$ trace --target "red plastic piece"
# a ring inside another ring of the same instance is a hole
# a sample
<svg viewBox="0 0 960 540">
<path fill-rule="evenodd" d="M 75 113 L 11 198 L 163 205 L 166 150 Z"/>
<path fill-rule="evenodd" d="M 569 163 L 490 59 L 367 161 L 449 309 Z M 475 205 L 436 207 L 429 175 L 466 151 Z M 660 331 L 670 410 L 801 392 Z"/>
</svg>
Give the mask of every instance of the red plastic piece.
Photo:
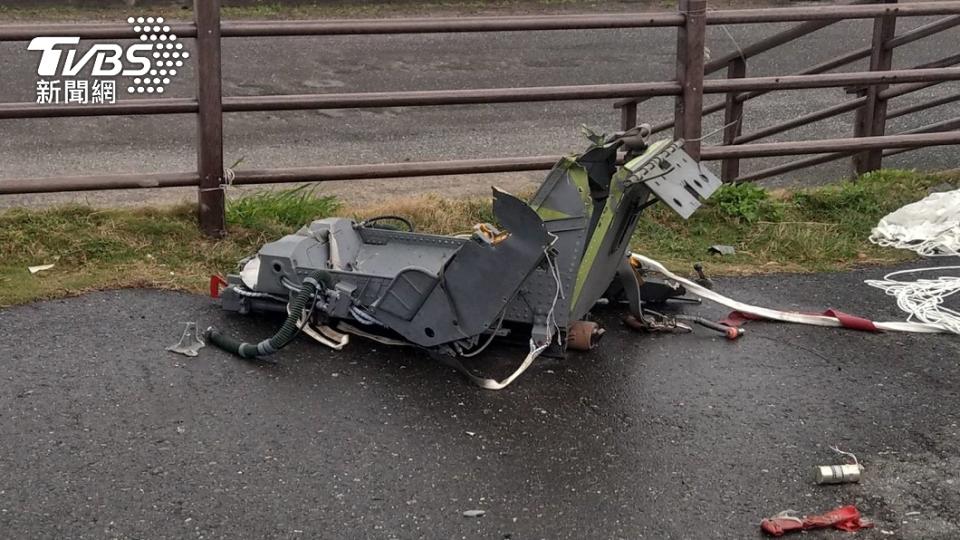
<svg viewBox="0 0 960 540">
<path fill-rule="evenodd" d="M 842 531 L 853 532 L 865 528 L 874 527 L 873 523 L 862 519 L 861 515 L 855 506 L 850 505 L 840 507 L 820 515 L 805 516 L 801 518 L 786 516 L 776 516 L 762 520 L 760 529 L 766 534 L 777 537 L 789 532 L 831 527 Z"/>
<path fill-rule="evenodd" d="M 216 299 L 220 297 L 220 291 L 227 286 L 227 282 L 221 276 L 217 275 L 211 275 L 210 278 L 209 287 L 210 297 Z"/>
</svg>

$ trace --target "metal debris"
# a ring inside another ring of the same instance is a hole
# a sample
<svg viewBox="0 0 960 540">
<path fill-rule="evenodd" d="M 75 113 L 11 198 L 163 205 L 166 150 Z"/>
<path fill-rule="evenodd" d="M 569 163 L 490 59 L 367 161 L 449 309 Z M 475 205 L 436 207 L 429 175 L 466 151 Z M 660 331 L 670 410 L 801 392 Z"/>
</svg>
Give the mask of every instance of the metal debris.
<svg viewBox="0 0 960 540">
<path fill-rule="evenodd" d="M 815 467 L 815 482 L 818 484 L 830 484 L 853 483 L 859 482 L 863 467 L 855 455 L 849 452 L 842 451 L 836 446 L 829 447 L 839 454 L 852 459 L 853 463 L 838 465 L 819 466 Z"/>
<path fill-rule="evenodd" d="M 194 357 L 198 355 L 199 350 L 206 345 L 199 336 L 199 334 L 196 322 L 185 322 L 185 327 L 179 342 L 166 348 L 166 350 L 187 356 Z"/>
<path fill-rule="evenodd" d="M 35 274 L 39 272 L 44 271 L 51 269 L 56 265 L 53 264 L 47 264 L 43 265 L 29 266 L 28 270 L 31 274 Z"/>
<path fill-rule="evenodd" d="M 735 247 L 728 245 L 713 245 L 708 248 L 708 252 L 721 255 L 735 255 Z"/>
</svg>

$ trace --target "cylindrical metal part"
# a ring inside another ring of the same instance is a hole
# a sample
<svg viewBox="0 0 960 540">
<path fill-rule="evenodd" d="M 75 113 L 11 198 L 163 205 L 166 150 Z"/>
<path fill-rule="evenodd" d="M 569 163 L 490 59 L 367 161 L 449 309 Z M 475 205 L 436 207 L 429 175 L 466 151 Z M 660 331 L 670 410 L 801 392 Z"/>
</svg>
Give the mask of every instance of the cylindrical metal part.
<svg viewBox="0 0 960 540">
<path fill-rule="evenodd" d="M 567 333 L 567 347 L 573 350 L 586 351 L 595 348 L 605 332 L 596 322 L 590 321 L 574 321 L 569 325 Z"/>
<path fill-rule="evenodd" d="M 406 91 L 400 92 L 373 92 L 330 94 L 238 96 L 223 97 L 223 110 L 227 112 L 322 109 L 395 107 L 402 106 L 429 106 L 532 102 L 598 99 L 608 99 L 630 96 L 656 96 L 675 95 L 681 92 L 681 86 L 675 81 L 627 83 L 587 85 L 447 90 Z M 955 79 L 960 79 L 960 70 L 956 70 Z"/>
<path fill-rule="evenodd" d="M 861 476 L 862 468 L 860 464 L 844 464 L 840 465 L 819 466 L 815 467 L 815 482 L 818 484 L 831 484 L 854 483 L 858 482 Z"/>
<path fill-rule="evenodd" d="M 908 148 L 928 146 L 955 145 L 960 144 L 960 131 L 948 131 L 950 132 L 919 134 L 904 134 L 841 139 L 830 139 L 766 143 L 756 143 L 741 145 L 712 146 L 703 149 L 701 159 L 709 161 L 733 157 L 767 157 L 789 155 L 829 153 L 834 152 L 856 151 L 874 148 Z"/>
<path fill-rule="evenodd" d="M 848 86 L 855 85 L 894 84 L 917 82 L 940 82 L 960 79 L 960 69 L 947 67 L 908 69 L 877 72 L 859 72 L 825 73 L 801 75 L 771 76 L 734 79 L 710 79 L 703 82 L 704 93 L 717 93 L 738 92 L 750 90 L 782 90 Z"/>
<path fill-rule="evenodd" d="M 297 21 L 225 21 L 222 25 L 222 37 L 353 35 L 473 32 L 537 31 L 584 29 L 607 29 L 679 26 L 684 23 L 684 15 L 675 12 L 633 13 L 582 15 L 513 16 L 448 17 L 396 19 L 317 20 Z"/>
<path fill-rule="evenodd" d="M 134 31 L 131 25 L 118 23 L 114 24 L 96 23 L 38 23 L 34 24 L 0 24 L 0 42 L 9 41 L 29 41 L 39 36 L 50 37 L 79 37 L 85 39 L 139 39 L 139 33 Z M 196 26 L 191 23 L 180 23 L 172 22 L 168 24 L 171 28 L 171 32 L 181 37 L 196 37 Z"/>
</svg>

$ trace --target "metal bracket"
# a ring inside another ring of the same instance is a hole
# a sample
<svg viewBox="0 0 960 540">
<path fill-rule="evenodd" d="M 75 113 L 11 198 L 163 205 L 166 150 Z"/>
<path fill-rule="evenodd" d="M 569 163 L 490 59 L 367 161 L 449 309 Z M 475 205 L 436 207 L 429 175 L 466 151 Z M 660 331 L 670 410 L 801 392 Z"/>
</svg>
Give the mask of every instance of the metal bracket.
<svg viewBox="0 0 960 540">
<path fill-rule="evenodd" d="M 701 205 L 701 199 L 706 199 L 722 185 L 720 179 L 685 153 L 681 148 L 683 141 L 679 140 L 669 144 L 662 145 L 655 144 L 642 156 L 624 165 L 633 172 L 633 181 L 645 183 L 654 194 L 684 219 L 689 218 Z"/>
</svg>

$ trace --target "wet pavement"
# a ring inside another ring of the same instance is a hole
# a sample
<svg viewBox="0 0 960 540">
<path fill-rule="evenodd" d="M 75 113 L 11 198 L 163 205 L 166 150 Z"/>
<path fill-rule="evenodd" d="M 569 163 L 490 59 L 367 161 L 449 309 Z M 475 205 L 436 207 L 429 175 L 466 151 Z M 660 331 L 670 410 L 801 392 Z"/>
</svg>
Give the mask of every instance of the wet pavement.
<svg viewBox="0 0 960 540">
<path fill-rule="evenodd" d="M 705 331 L 679 336 L 643 336 L 625 330 L 612 310 L 598 316 L 610 331 L 596 351 L 539 361 L 511 387 L 499 392 L 478 390 L 455 372 L 414 350 L 388 348 L 358 339 L 338 354 L 301 339 L 280 354 L 277 367 L 254 366 L 207 347 L 193 360 L 163 350 L 178 338 L 183 320 L 213 323 L 251 340 L 274 332 L 276 321 L 223 314 L 207 297 L 151 290 L 124 289 L 0 310 L 0 334 L 5 350 L 0 365 L 0 538 L 56 538 L 756 538 L 760 519 L 786 509 L 818 513 L 842 504 L 856 504 L 878 527 L 852 535 L 834 531 L 811 534 L 807 538 L 960 538 L 960 400 L 960 340 L 952 336 L 866 333 L 752 322 L 744 339 L 731 343 Z M 717 280 L 722 291 L 745 301 L 798 309 L 836 308 L 882 320 L 902 320 L 893 301 L 861 282 L 883 274 L 881 268 L 842 274 L 790 275 Z M 831 444 L 857 453 L 866 468 L 860 485 L 816 486 L 811 481 L 813 465 L 837 463 Z M 475 360 L 476 368 L 499 375 L 509 372 L 525 351 L 505 346 Z M 705 306 L 686 310 L 717 318 L 723 309 Z M 463 517 L 468 510 L 485 510 L 483 517 Z"/>
</svg>

